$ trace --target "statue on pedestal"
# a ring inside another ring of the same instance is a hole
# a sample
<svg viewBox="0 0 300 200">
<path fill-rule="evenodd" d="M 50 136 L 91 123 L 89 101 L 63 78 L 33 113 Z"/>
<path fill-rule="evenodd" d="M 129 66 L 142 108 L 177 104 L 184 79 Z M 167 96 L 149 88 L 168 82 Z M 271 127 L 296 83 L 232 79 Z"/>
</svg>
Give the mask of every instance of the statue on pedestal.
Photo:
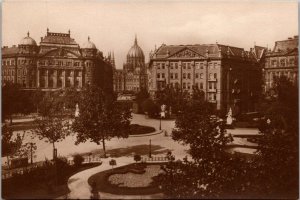
<svg viewBox="0 0 300 200">
<path fill-rule="evenodd" d="M 226 121 L 226 125 L 232 125 L 233 121 L 232 116 L 232 109 L 230 108 L 228 112 Z"/>
<path fill-rule="evenodd" d="M 79 115 L 79 108 L 78 104 L 76 104 L 75 115 L 75 117 L 78 117 Z"/>
</svg>

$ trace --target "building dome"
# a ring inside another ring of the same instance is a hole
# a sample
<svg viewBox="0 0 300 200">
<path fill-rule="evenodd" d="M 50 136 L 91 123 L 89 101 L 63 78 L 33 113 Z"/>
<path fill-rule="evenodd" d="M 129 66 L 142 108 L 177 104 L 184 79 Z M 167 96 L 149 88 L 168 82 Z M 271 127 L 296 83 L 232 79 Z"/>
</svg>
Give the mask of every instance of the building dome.
<svg viewBox="0 0 300 200">
<path fill-rule="evenodd" d="M 23 38 L 20 42 L 19 45 L 29 45 L 36 46 L 37 45 L 35 40 L 29 36 L 29 31 L 27 34 L 27 37 Z"/>
<path fill-rule="evenodd" d="M 88 41 L 87 42 L 83 44 L 82 48 L 85 49 L 97 49 L 94 43 L 90 41 L 90 37 L 88 37 Z"/>
<path fill-rule="evenodd" d="M 142 50 L 138 45 L 137 43 L 137 39 L 135 36 L 135 41 L 133 46 L 132 46 L 128 52 L 127 57 L 140 58 L 144 58 L 144 54 Z"/>
</svg>

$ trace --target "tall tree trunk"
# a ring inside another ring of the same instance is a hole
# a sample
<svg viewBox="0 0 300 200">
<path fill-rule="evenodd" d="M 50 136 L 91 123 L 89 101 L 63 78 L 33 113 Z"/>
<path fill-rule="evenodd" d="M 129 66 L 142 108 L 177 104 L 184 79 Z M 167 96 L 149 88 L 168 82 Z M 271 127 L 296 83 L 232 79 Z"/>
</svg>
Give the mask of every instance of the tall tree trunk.
<svg viewBox="0 0 300 200">
<path fill-rule="evenodd" d="M 55 154 L 55 143 L 53 141 L 52 145 L 53 143 L 53 161 L 55 161 L 55 157 L 56 159 Z"/>
<path fill-rule="evenodd" d="M 7 156 L 7 161 L 8 167 L 10 170 L 10 162 L 8 154 Z"/>
<path fill-rule="evenodd" d="M 104 154 L 104 158 L 106 158 L 106 152 L 105 145 L 105 141 L 104 136 L 102 140 Z"/>
<path fill-rule="evenodd" d="M 12 125 L 12 115 L 10 115 L 10 125 Z"/>
</svg>

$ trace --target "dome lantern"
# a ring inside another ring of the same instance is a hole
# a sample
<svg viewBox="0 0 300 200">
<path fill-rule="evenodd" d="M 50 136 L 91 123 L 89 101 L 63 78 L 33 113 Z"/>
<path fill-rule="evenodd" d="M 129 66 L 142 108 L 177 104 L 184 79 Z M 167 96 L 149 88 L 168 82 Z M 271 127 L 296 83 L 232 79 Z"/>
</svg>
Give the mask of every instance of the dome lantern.
<svg viewBox="0 0 300 200">
<path fill-rule="evenodd" d="M 94 43 L 90 41 L 90 37 L 88 35 L 88 41 L 87 42 L 83 44 L 82 49 L 97 49 Z"/>
<path fill-rule="evenodd" d="M 137 40 L 137 36 L 135 35 L 134 45 L 130 48 L 128 52 L 127 57 L 134 58 L 144 58 L 144 54 L 142 50 L 139 46 Z"/>
<path fill-rule="evenodd" d="M 36 41 L 32 38 L 30 36 L 29 30 L 27 33 L 27 37 L 25 37 L 20 41 L 19 45 L 26 45 L 33 46 L 37 46 Z"/>
</svg>

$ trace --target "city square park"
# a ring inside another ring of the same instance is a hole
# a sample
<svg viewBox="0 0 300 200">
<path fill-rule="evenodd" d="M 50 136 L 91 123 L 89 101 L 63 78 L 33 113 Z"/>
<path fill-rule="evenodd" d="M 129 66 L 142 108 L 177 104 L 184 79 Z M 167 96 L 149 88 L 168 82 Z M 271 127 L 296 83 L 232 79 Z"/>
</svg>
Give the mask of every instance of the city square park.
<svg viewBox="0 0 300 200">
<path fill-rule="evenodd" d="M 3 193 L 4 197 L 13 198 L 23 197 L 34 198 L 67 198 L 74 199 L 101 198 L 106 199 L 125 198 L 129 199 L 158 198 L 197 198 L 225 196 L 231 198 L 236 198 L 245 194 L 254 197 L 265 195 L 271 198 L 275 191 L 284 197 L 295 194 L 295 192 L 286 193 L 287 189 L 296 184 L 294 180 L 290 180 L 284 185 L 280 179 L 286 180 L 294 176 L 293 160 L 295 140 L 290 138 L 286 141 L 287 133 L 294 133 L 291 124 L 272 124 L 279 119 L 271 116 L 279 110 L 283 113 L 282 107 L 275 107 L 271 115 L 262 119 L 262 124 L 258 124 L 256 128 L 240 128 L 226 129 L 225 120 L 210 118 L 211 114 L 206 103 L 191 100 L 175 119 L 166 119 L 152 118 L 144 114 L 134 114 L 127 110 L 121 114 L 127 116 L 126 120 L 122 121 L 119 113 L 114 113 L 109 109 L 104 111 L 102 116 L 93 116 L 89 119 L 87 114 L 79 124 L 74 116 L 58 120 L 52 119 L 44 123 L 42 115 L 47 116 L 47 109 L 43 109 L 42 105 L 49 108 L 51 104 L 44 103 L 39 105 L 39 115 L 11 119 L 12 124 L 2 128 L 2 132 L 13 133 L 9 138 L 7 155 L 2 158 L 3 172 L 2 170 Z M 11 166 L 13 161 L 12 153 L 17 153 L 21 148 L 21 155 L 29 159 L 30 164 L 26 167 L 19 167 L 7 166 L 9 161 Z M 107 137 L 93 137 L 99 130 L 90 130 L 87 126 L 95 126 L 107 130 L 116 128 L 116 136 L 111 135 Z M 100 108 L 87 104 L 92 107 L 84 107 L 79 102 L 79 116 L 84 114 L 86 110 L 100 110 L 106 106 Z M 291 166 L 290 175 L 281 171 L 286 165 Z M 279 138 L 272 138 L 264 133 L 277 133 Z M 91 94 L 85 98 L 86 102 L 93 100 L 97 103 Z M 269 193 L 265 194 L 265 188 L 260 187 L 268 183 Z M 46 136 L 50 129 L 52 136 L 56 134 L 56 138 Z M 103 119 L 89 124 L 92 118 Z M 133 127 L 142 133 L 133 132 L 129 127 Z M 291 100 L 282 98 L 280 103 Z M 110 126 L 103 125 L 104 119 Z M 76 115 L 75 108 L 71 113 Z M 277 179 L 274 174 L 281 175 Z M 64 137 L 59 136 L 65 131 Z M 11 189 L 11 185 L 18 186 Z M 98 100 L 101 103 L 101 94 Z M 291 110 L 287 110 L 291 116 Z M 65 110 L 60 107 L 60 111 Z M 292 155 L 287 157 L 282 155 Z"/>
</svg>

